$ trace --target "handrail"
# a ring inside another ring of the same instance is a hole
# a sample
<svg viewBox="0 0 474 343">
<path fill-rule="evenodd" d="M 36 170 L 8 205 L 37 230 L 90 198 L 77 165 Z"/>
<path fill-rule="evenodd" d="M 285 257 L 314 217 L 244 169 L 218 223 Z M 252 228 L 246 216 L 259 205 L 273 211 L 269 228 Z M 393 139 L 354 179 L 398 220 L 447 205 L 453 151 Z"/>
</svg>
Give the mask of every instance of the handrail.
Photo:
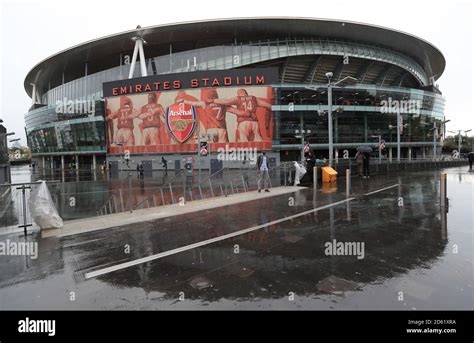
<svg viewBox="0 0 474 343">
<path fill-rule="evenodd" d="M 227 170 L 231 170 L 230 169 L 229 167 L 223 167 L 216 172 L 212 174 L 211 174 L 204 179 L 201 179 L 198 185 L 202 184 L 203 182 L 208 180 L 212 178 L 214 176 L 218 174 L 227 169 Z"/>
<path fill-rule="evenodd" d="M 33 182 L 15 183 L 11 184 L 9 183 L 1 184 L 0 186 L 5 186 L 9 187 L 14 186 L 19 186 L 28 185 L 39 184 L 43 182 L 44 181 L 47 183 L 60 183 L 63 181 L 57 180 L 40 180 Z"/>
<path fill-rule="evenodd" d="M 109 203 L 116 195 L 117 190 L 114 190 L 104 203 L 96 212 L 99 216 L 99 214 L 103 209 L 107 207 Z M 171 178 L 170 178 L 166 184 L 167 185 L 179 176 L 186 170 L 182 169 L 176 174 Z M 159 190 L 166 186 L 165 185 L 164 183 L 163 185 L 156 187 L 151 187 L 151 189 L 157 188 L 155 189 Z M 135 209 L 140 205 L 147 200 L 148 200 L 148 197 L 143 200 L 143 201 L 136 205 L 133 209 Z M 119 188 L 119 190 L 125 189 L 123 188 Z M 153 195 L 157 194 L 155 192 Z"/>
<path fill-rule="evenodd" d="M 182 174 L 182 173 L 188 171 L 185 169 L 181 169 L 178 174 L 176 174 L 164 184 L 158 188 L 157 192 L 154 192 L 152 196 L 148 196 L 135 206 L 134 206 L 132 210 L 134 210 L 136 209 L 144 203 L 145 203 L 151 199 L 149 198 L 154 198 L 155 196 L 158 192 L 159 191 L 161 192 L 164 188 L 165 187 L 169 187 L 172 181 Z"/>
<path fill-rule="evenodd" d="M 286 165 L 287 165 L 291 168 L 292 167 L 294 162 L 293 161 L 289 161 L 287 162 L 282 162 L 277 165 L 276 165 L 268 170 L 269 173 L 285 166 Z M 244 172 L 243 172 L 238 175 L 234 177 L 229 180 L 231 182 L 238 178 L 240 178 L 244 175 L 245 175 L 250 171 L 254 171 L 258 173 L 258 167 L 256 168 L 248 169 Z M 259 177 L 256 175 L 255 175 L 255 176 Z"/>
<path fill-rule="evenodd" d="M 212 198 L 217 194 L 228 194 L 229 187 L 232 191 L 232 194 L 237 187 L 237 193 L 241 187 L 245 192 L 250 189 L 249 174 L 255 171 L 255 177 L 257 177 L 258 168 L 241 169 L 237 174 L 229 177 L 224 177 L 216 182 L 212 182 L 212 178 L 220 174 L 224 175 L 224 171 L 234 169 L 227 167 L 223 167 L 215 172 L 202 178 L 197 182 L 190 185 L 186 184 L 186 180 L 183 180 L 183 195 L 185 198 L 190 197 L 190 201 L 200 198 L 203 199 L 209 196 Z M 181 170 L 164 184 L 156 188 L 153 194 L 147 196 L 141 201 L 137 205 L 133 206 L 132 210 L 138 209 L 146 203 L 148 207 L 153 203 L 155 208 L 157 205 L 157 195 L 161 195 L 161 201 L 162 205 L 166 204 L 162 193 L 170 193 L 173 199 L 181 192 L 181 185 L 177 185 L 175 189 L 172 185 L 173 181 L 179 177 L 183 177 L 183 173 L 187 173 L 186 169 Z M 287 185 L 288 176 L 292 174 L 294 170 L 294 161 L 286 161 L 269 168 L 269 174 L 279 170 L 285 171 L 284 180 L 284 185 Z M 97 212 L 98 214 L 106 208 L 110 208 L 112 199 L 116 199 L 116 195 L 114 192 Z M 339 163 L 343 165 L 349 163 L 349 167 L 354 160 L 354 157 L 346 159 L 339 159 Z M 412 159 L 412 162 L 434 162 L 430 159 Z M 197 189 L 199 190 L 199 194 L 193 195 Z M 402 163 L 406 163 L 409 159 L 404 159 Z M 388 159 L 384 159 L 383 162 L 388 162 Z M 279 179 L 281 183 L 281 174 L 280 173 Z M 373 161 L 379 161 L 375 157 Z M 438 162 L 449 162 L 447 161 L 435 161 Z M 396 160 L 391 162 L 396 164 Z M 291 185 L 291 178 L 289 182 Z"/>
</svg>

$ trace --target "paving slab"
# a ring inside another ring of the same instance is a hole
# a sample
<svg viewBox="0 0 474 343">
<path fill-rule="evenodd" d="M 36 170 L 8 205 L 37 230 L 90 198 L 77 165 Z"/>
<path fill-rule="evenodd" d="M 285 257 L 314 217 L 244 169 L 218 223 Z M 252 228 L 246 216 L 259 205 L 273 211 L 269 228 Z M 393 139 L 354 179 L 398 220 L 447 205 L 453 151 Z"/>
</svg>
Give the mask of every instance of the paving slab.
<svg viewBox="0 0 474 343">
<path fill-rule="evenodd" d="M 175 204 L 136 210 L 119 213 L 69 221 L 64 222 L 64 227 L 60 229 L 51 229 L 42 231 L 42 238 L 54 236 L 61 237 L 126 225 L 129 224 L 148 221 L 175 216 L 237 204 L 255 200 L 273 197 L 295 192 L 306 188 L 304 187 L 286 186 L 272 188 L 270 192 L 263 192 L 259 193 L 255 191 L 230 195 L 226 197 L 218 197 L 188 202 L 184 205 Z"/>
</svg>

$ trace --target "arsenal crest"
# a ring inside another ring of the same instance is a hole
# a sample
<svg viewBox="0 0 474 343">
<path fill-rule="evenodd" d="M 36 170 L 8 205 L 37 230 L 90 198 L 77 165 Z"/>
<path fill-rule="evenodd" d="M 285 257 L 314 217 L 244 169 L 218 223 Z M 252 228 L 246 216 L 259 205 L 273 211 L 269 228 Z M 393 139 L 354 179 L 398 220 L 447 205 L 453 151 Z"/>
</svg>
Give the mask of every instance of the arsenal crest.
<svg viewBox="0 0 474 343">
<path fill-rule="evenodd" d="M 172 135 L 174 139 L 181 143 L 183 143 L 189 139 L 193 134 L 195 130 L 197 124 L 197 120 L 196 111 L 194 106 L 188 104 L 182 103 L 174 104 L 168 107 L 166 117 L 166 121 L 168 130 Z"/>
</svg>

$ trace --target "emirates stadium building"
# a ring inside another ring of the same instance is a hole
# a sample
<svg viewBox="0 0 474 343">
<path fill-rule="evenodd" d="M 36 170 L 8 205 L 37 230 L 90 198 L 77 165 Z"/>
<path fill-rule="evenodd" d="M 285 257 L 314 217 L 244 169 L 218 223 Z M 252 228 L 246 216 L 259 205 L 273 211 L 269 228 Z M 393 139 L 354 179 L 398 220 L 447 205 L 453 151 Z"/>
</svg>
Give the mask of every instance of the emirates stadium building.
<svg viewBox="0 0 474 343">
<path fill-rule="evenodd" d="M 178 165 L 184 156 L 196 156 L 205 142 L 210 153 L 207 167 L 217 160 L 219 149 L 250 149 L 267 150 L 272 163 L 299 159 L 305 142 L 314 150 L 316 157 L 328 157 L 331 142 L 335 158 L 353 157 L 357 146 L 383 141 L 383 158 L 429 158 L 442 144 L 445 100 L 435 82 L 444 72 L 445 59 L 437 48 L 425 40 L 400 31 L 361 23 L 333 20 L 286 18 L 247 18 L 191 22 L 141 28 L 97 39 L 66 49 L 38 63 L 26 76 L 24 86 L 33 103 L 25 117 L 27 139 L 37 165 L 47 168 L 59 168 L 77 162 L 80 168 L 97 168 L 105 162 L 112 168 L 121 168 L 127 154 L 134 164 L 142 162 L 149 168 L 159 169 L 162 156 Z M 332 138 L 329 131 L 328 117 L 332 117 Z"/>
</svg>

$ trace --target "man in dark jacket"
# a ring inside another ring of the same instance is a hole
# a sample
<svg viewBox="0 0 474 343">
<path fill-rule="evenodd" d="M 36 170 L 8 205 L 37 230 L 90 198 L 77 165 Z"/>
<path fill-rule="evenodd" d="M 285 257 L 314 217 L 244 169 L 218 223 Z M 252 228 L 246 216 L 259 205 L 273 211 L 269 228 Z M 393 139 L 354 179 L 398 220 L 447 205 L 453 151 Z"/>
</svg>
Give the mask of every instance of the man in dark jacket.
<svg viewBox="0 0 474 343">
<path fill-rule="evenodd" d="M 368 152 L 364 152 L 363 169 L 363 178 L 369 178 L 369 169 L 370 153 Z"/>
<path fill-rule="evenodd" d="M 469 166 L 470 166 L 469 170 L 472 171 L 472 168 L 474 160 L 474 152 L 469 152 L 468 154 Z"/>
</svg>

